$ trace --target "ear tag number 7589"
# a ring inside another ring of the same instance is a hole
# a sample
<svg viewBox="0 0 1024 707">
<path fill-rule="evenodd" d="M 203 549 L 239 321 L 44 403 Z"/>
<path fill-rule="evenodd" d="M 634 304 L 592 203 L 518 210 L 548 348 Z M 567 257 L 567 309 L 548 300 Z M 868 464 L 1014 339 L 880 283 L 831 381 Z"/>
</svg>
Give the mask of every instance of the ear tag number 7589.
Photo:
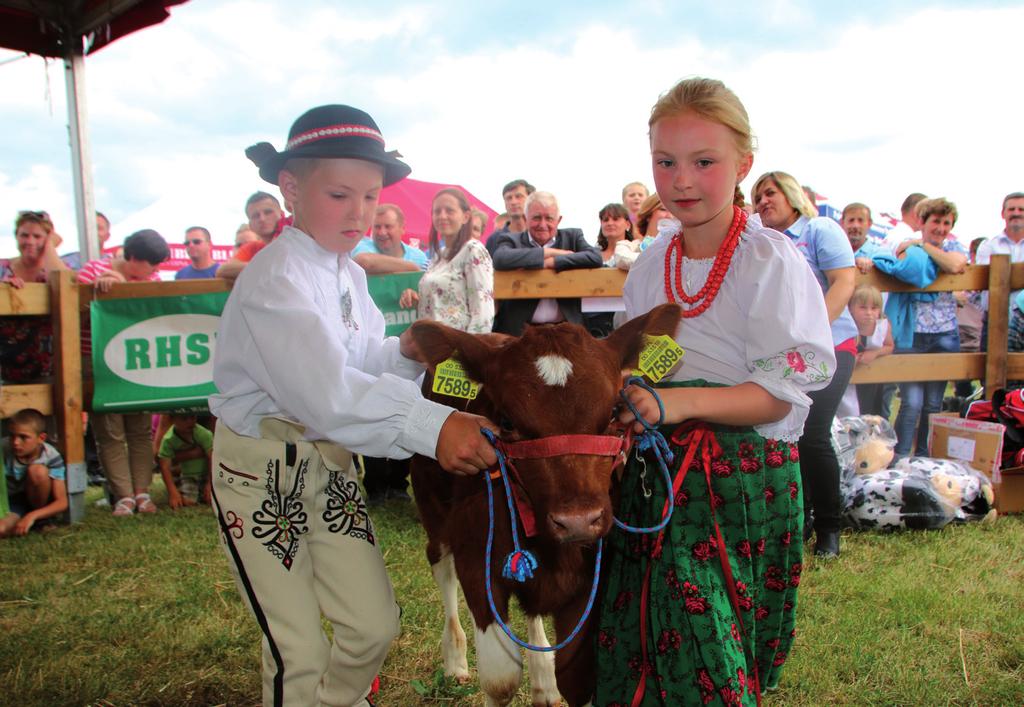
<svg viewBox="0 0 1024 707">
<path fill-rule="evenodd" d="M 647 337 L 645 346 L 639 354 L 638 370 L 655 383 L 659 381 L 675 367 L 683 357 L 684 351 L 675 341 L 672 337 L 665 335 Z"/>
<path fill-rule="evenodd" d="M 460 362 L 453 358 L 449 358 L 436 365 L 433 381 L 432 391 L 444 395 L 472 400 L 476 398 L 480 389 L 480 384 L 470 379 Z"/>
</svg>

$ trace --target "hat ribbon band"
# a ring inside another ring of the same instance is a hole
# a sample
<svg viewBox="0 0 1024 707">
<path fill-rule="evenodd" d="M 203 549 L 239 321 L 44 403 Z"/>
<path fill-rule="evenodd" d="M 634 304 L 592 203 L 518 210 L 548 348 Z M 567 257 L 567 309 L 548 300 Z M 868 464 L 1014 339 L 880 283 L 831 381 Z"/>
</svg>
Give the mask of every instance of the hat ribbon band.
<svg viewBox="0 0 1024 707">
<path fill-rule="evenodd" d="M 355 124 L 342 124 L 318 128 L 296 135 L 287 142 L 286 150 L 291 150 L 303 145 L 323 139 L 328 139 L 351 135 L 371 138 L 384 144 L 384 139 L 380 132 L 368 126 Z"/>
</svg>

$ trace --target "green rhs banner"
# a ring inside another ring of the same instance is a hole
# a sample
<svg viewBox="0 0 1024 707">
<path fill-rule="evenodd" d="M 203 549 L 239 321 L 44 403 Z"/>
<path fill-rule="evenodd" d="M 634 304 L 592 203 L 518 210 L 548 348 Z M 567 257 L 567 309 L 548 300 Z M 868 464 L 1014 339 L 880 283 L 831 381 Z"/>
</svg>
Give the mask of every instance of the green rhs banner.
<svg viewBox="0 0 1024 707">
<path fill-rule="evenodd" d="M 417 291 L 419 282 L 422 276 L 422 272 L 409 272 L 393 274 L 368 276 L 367 280 L 368 290 L 371 297 L 384 316 L 386 323 L 385 335 L 390 336 L 397 336 L 410 326 L 417 318 L 416 308 L 404 309 L 398 305 L 403 290 L 410 288 Z"/>
<path fill-rule="evenodd" d="M 220 315 L 229 293 L 216 293 L 131 299 L 94 300 L 90 305 L 94 386 L 92 410 L 96 412 L 173 411 L 203 412 L 207 409 L 207 397 L 216 392 L 212 379 L 214 350 Z"/>
</svg>

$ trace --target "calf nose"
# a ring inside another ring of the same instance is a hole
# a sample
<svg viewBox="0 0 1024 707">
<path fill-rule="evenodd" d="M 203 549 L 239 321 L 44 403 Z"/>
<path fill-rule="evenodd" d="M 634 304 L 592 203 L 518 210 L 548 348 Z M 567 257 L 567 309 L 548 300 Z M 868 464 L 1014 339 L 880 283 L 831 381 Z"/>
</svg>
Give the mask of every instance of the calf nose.
<svg viewBox="0 0 1024 707">
<path fill-rule="evenodd" d="M 583 511 L 554 513 L 549 513 L 548 518 L 549 528 L 554 538 L 560 542 L 572 542 L 591 541 L 600 537 L 604 527 L 604 509 L 588 509 Z"/>
</svg>

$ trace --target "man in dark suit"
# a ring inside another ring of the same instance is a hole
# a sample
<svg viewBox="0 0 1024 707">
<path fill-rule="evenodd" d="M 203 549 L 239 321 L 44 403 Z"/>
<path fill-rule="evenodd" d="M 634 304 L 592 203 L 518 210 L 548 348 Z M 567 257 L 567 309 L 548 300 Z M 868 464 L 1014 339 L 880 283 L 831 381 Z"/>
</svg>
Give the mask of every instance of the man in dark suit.
<svg viewBox="0 0 1024 707">
<path fill-rule="evenodd" d="M 525 207 L 527 231 L 517 233 L 499 232 L 492 237 L 496 240 L 492 258 L 495 270 L 537 269 L 548 268 L 558 271 L 581 268 L 598 268 L 602 266 L 601 252 L 586 242 L 580 229 L 558 229 L 561 218 L 557 201 L 552 193 L 536 191 L 528 196 Z M 582 324 L 580 298 L 548 299 L 506 300 L 502 302 L 495 317 L 494 331 L 519 336 L 529 323 L 550 323 L 564 321 Z"/>
</svg>

